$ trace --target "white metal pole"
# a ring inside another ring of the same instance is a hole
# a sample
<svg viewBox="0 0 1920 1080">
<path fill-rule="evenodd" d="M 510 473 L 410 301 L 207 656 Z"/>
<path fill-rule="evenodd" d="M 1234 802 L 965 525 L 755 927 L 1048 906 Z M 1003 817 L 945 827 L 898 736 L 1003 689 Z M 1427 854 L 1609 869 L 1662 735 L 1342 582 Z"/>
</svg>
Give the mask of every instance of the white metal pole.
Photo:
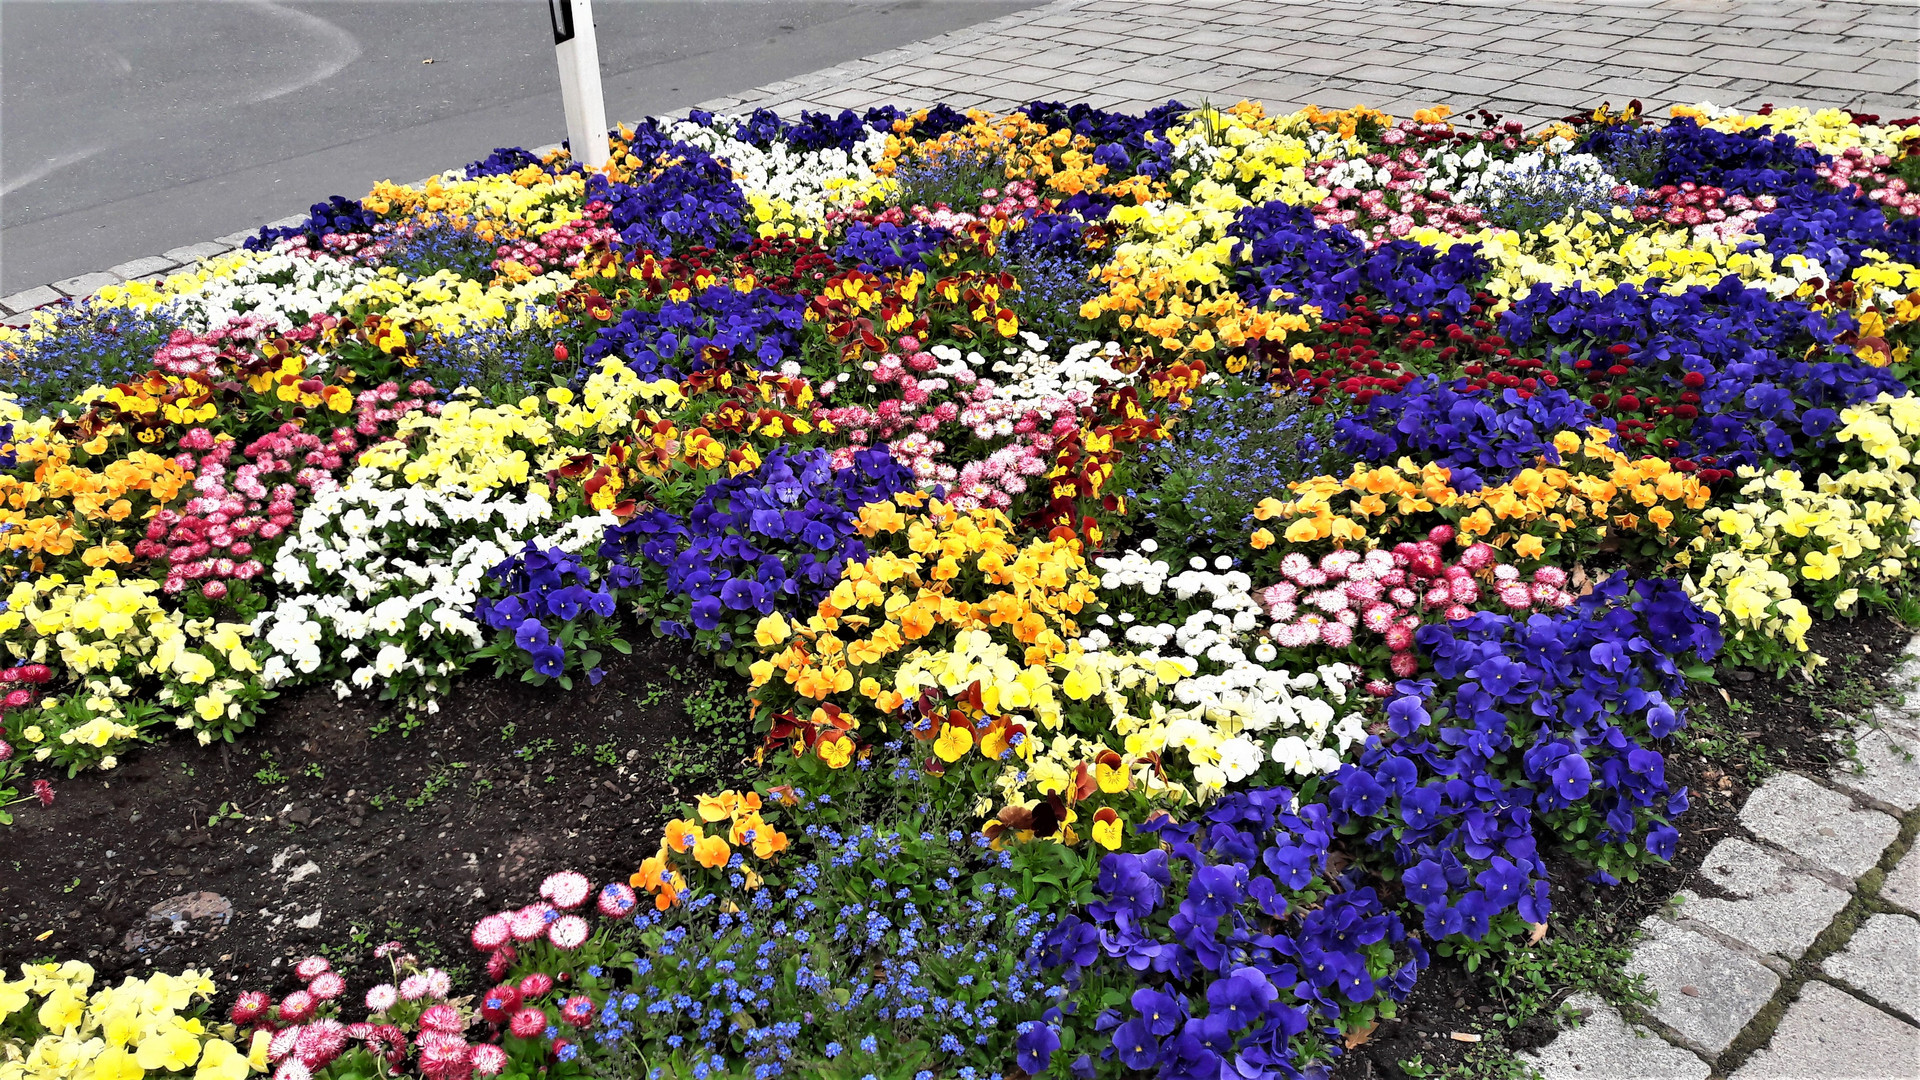
<svg viewBox="0 0 1920 1080">
<path fill-rule="evenodd" d="M 549 0 L 570 145 L 574 158 L 589 168 L 599 169 L 609 158 L 609 144 L 591 0 Z"/>
</svg>

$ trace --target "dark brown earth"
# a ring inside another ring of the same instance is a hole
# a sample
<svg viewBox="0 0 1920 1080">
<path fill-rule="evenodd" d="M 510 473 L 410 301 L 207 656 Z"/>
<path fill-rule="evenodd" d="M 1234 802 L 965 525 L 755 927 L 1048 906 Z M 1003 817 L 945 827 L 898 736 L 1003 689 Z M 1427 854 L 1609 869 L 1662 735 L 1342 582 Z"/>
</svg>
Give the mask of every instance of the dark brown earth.
<svg viewBox="0 0 1920 1080">
<path fill-rule="evenodd" d="M 737 686 L 717 681 L 712 663 L 665 642 L 651 641 L 628 657 L 614 656 L 602 685 L 573 692 L 473 676 L 433 715 L 411 730 L 372 702 L 307 691 L 276 703 L 267 721 L 232 744 L 202 748 L 177 738 L 129 756 L 114 772 L 56 781 L 52 807 L 24 806 L 0 837 L 0 966 L 47 958 L 85 959 L 107 978 L 149 969 L 212 968 L 225 990 L 284 984 L 288 961 L 322 950 L 342 961 L 365 960 L 370 945 L 394 938 L 451 966 L 476 957 L 465 936 L 480 914 L 533 901 L 543 876 L 571 866 L 600 881 L 623 880 L 655 846 L 666 810 L 735 774 L 752 741 Z"/>
<path fill-rule="evenodd" d="M 1844 756 L 1844 748 L 1830 739 L 1840 713 L 1860 713 L 1915 632 L 1890 618 L 1876 615 L 1817 623 L 1808 637 L 1815 651 L 1830 659 L 1811 680 L 1722 667 L 1716 673 L 1718 685 L 1694 684 L 1686 696 L 1688 726 L 1667 749 L 1668 784 L 1691 789 L 1691 807 L 1677 822 L 1681 839 L 1672 865 L 1644 871 L 1638 881 L 1610 888 L 1586 882 L 1582 871 L 1564 862 L 1554 866 L 1554 911 L 1579 916 L 1578 939 L 1597 948 L 1625 945 L 1638 925 L 1684 887 L 1712 894 L 1712 885 L 1696 880 L 1697 870 L 1711 848 L 1726 836 L 1748 836 L 1736 817 L 1753 787 L 1781 769 L 1817 769 Z M 1385 1022 L 1333 1072 L 1336 1080 L 1417 1077 L 1502 1080 L 1511 1075 L 1499 1066 L 1500 1050 L 1526 1050 L 1548 1043 L 1555 1035 L 1554 1005 L 1578 989 L 1568 982 L 1547 993 L 1545 1007 L 1513 1028 L 1506 1022 L 1520 1002 L 1499 990 L 1493 970 L 1469 973 L 1460 962 L 1437 959 L 1420 981 L 1398 1020 Z M 1454 1033 L 1480 1037 L 1479 1043 L 1455 1040 Z M 1549 933 L 1569 934 L 1560 920 Z"/>
</svg>

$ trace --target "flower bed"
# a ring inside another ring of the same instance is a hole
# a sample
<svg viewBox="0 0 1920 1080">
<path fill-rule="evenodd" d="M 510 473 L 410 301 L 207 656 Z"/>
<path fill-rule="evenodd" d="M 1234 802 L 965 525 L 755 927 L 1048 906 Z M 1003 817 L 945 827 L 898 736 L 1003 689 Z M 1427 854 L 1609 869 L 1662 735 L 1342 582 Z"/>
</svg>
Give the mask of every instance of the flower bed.
<svg viewBox="0 0 1920 1080">
<path fill-rule="evenodd" d="M 1920 127 L 1834 112 L 1582 116 L 1535 133 L 1421 113 L 1161 109 L 1140 118 L 1040 102 L 1006 118 L 935 110 L 691 119 L 621 132 L 604 173 L 507 149 L 415 191 L 386 185 L 162 284 L 117 286 L 0 341 L 19 380 L 0 477 L 9 581 L 0 803 L 56 797 L 45 772 L 101 770 L 170 727 L 233 741 L 294 687 L 376 695 L 426 725 L 464 671 L 585 690 L 641 632 L 682 639 L 752 682 L 760 764 L 734 787 L 689 801 L 630 878 L 603 884 L 556 872 L 537 901 L 474 927 L 481 986 L 393 953 L 394 979 L 356 994 L 318 957 L 286 995 L 244 994 L 223 1031 L 181 1018 L 198 983 L 90 992 L 91 972 L 50 966 L 0 986 L 1 1077 L 271 1069 L 277 1077 L 623 1072 L 665 1076 L 1316 1075 L 1403 1003 L 1436 955 L 1473 965 L 1538 936 L 1554 917 L 1549 865 L 1615 884 L 1673 856 L 1690 795 L 1665 776 L 1683 688 L 1719 662 L 1804 671 L 1812 619 L 1901 606 L 1919 499 L 1920 407 L 1906 393 L 1920 299 Z M 86 993 L 167 1001 L 138 1025 L 104 1022 Z"/>
</svg>

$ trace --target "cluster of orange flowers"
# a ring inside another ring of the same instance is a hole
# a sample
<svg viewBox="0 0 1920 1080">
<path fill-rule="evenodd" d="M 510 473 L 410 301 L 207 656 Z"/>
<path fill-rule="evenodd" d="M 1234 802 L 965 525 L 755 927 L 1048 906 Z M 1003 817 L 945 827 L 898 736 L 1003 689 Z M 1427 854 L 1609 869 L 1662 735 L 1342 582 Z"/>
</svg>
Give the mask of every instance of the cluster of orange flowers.
<svg viewBox="0 0 1920 1080">
<path fill-rule="evenodd" d="M 1405 519 L 1422 514 L 1439 514 L 1451 520 L 1464 535 L 1502 546 L 1511 541 L 1516 554 L 1531 559 L 1545 552 L 1545 542 L 1532 532 L 1549 525 L 1555 537 L 1591 526 L 1603 535 L 1609 526 L 1635 532 L 1645 523 L 1664 535 L 1676 519 L 1676 511 L 1703 510 L 1711 492 L 1697 477 L 1677 471 L 1662 457 L 1629 458 L 1614 447 L 1611 432 L 1592 427 L 1585 438 L 1563 431 L 1553 441 L 1562 463 L 1547 462 L 1522 470 L 1506 483 L 1463 494 L 1451 486 L 1449 469 L 1430 463 L 1420 467 L 1403 458 L 1398 467 L 1357 465 L 1345 480 L 1324 476 L 1293 484 L 1293 500 L 1266 499 L 1254 510 L 1257 520 L 1284 522 L 1283 537 L 1296 545 L 1325 540 L 1339 545 L 1362 542 L 1395 532 Z M 1252 535 L 1253 546 L 1262 549 L 1276 542 L 1274 533 L 1263 526 Z"/>
<path fill-rule="evenodd" d="M 64 557 L 78 551 L 84 564 L 96 569 L 112 563 L 127 564 L 134 558 L 122 536 L 136 536 L 153 509 L 171 500 L 193 477 L 170 458 L 140 449 L 111 461 L 99 470 L 72 463 L 75 446 L 63 440 L 38 438 L 17 445 L 21 462 L 38 462 L 31 481 L 0 473 L 0 535 L 8 551 L 25 551 L 32 557 L 28 567 L 36 574 L 47 569 L 47 559 Z M 89 456 L 107 451 L 107 434 L 98 434 L 78 448 Z"/>
<path fill-rule="evenodd" d="M 895 132 L 903 137 L 890 140 L 883 160 L 876 164 L 876 172 L 886 176 L 896 171 L 902 158 L 933 165 L 948 161 L 987 158 L 1001 159 L 1008 179 L 1033 179 L 1049 191 L 1068 196 L 1085 192 L 1097 192 L 1125 201 L 1140 203 L 1167 196 L 1164 185 L 1146 176 L 1134 175 L 1109 183 L 1109 167 L 1093 160 L 1095 141 L 1065 128 L 1053 128 L 1022 113 L 997 118 L 977 111 L 969 113 L 970 124 L 932 139 L 922 140 L 904 136 L 926 115 L 924 111 L 895 123 Z"/>
<path fill-rule="evenodd" d="M 736 850 L 768 861 L 787 849 L 788 837 L 762 818 L 763 801 L 757 792 L 728 790 L 716 795 L 703 795 L 699 798 L 695 818 L 674 819 L 665 826 L 660 851 L 642 862 L 637 872 L 630 877 L 631 886 L 652 893 L 656 909 L 663 911 L 672 906 L 686 887 L 685 877 L 674 865 L 675 857 L 689 857 L 699 866 L 709 870 L 725 869 Z M 762 877 L 749 867 L 745 874 L 746 888 L 757 888 L 762 882 Z M 776 803 L 793 799 L 791 788 L 782 788 L 772 794 Z M 720 823 L 720 830 L 709 834 L 706 825 Z"/>
</svg>

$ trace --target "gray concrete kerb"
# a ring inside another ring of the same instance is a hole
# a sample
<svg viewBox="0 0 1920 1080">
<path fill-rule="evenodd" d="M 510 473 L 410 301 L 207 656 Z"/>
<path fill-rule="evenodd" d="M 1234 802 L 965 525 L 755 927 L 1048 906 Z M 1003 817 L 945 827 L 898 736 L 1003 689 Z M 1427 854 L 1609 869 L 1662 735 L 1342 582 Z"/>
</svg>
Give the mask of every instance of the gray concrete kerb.
<svg viewBox="0 0 1920 1080">
<path fill-rule="evenodd" d="M 1740 814 L 1740 823 L 1755 835 L 1851 881 L 1876 866 L 1886 848 L 1897 838 L 1900 824 L 1884 812 L 1856 809 L 1849 798 L 1796 773 L 1785 773 L 1772 778 L 1752 793 Z"/>
<path fill-rule="evenodd" d="M 1711 1067 L 1691 1052 L 1668 1043 L 1643 1028 L 1630 1026 L 1613 1007 L 1591 995 L 1581 994 L 1569 998 L 1565 1004 L 1587 1015 L 1580 1026 L 1563 1034 L 1547 1047 L 1517 1055 L 1523 1062 L 1538 1070 L 1544 1080 L 1708 1080 Z"/>
<path fill-rule="evenodd" d="M 1877 1004 L 1910 1022 L 1920 1021 L 1920 921 L 1905 914 L 1884 913 L 1871 915 L 1856 931 L 1843 950 L 1827 958 L 1822 965 L 1823 973 L 1857 990 Z"/>
<path fill-rule="evenodd" d="M 1732 1080 L 1814 1080 L 1820 1078 L 1855 1080 L 1911 1080 L 1920 1075 L 1920 1030 L 1825 983 L 1811 980 L 1803 985 L 1799 998 L 1790 1005 L 1768 1044 L 1732 1074 Z"/>
<path fill-rule="evenodd" d="M 1745 1029 L 1753 1016 L 1773 998 L 1781 983 L 1781 976 L 1754 956 L 1698 930 L 1653 915 L 1640 927 L 1647 938 L 1637 947 L 1626 969 L 1628 976 L 1645 976 L 1647 987 L 1658 995 L 1658 1001 L 1647 1011 L 1673 1034 L 1675 1041 L 1711 1061 L 1724 1052 Z"/>
<path fill-rule="evenodd" d="M 1756 951 L 1790 961 L 1798 959 L 1849 902 L 1849 893 L 1790 866 L 1784 858 L 1746 841 L 1733 837 L 1718 844 L 1702 863 L 1697 881 L 1729 897 L 1705 896 L 1692 890 L 1682 892 L 1681 920 L 1696 929 L 1706 927 Z M 1769 963 L 1784 974 L 1785 964 Z"/>
</svg>

